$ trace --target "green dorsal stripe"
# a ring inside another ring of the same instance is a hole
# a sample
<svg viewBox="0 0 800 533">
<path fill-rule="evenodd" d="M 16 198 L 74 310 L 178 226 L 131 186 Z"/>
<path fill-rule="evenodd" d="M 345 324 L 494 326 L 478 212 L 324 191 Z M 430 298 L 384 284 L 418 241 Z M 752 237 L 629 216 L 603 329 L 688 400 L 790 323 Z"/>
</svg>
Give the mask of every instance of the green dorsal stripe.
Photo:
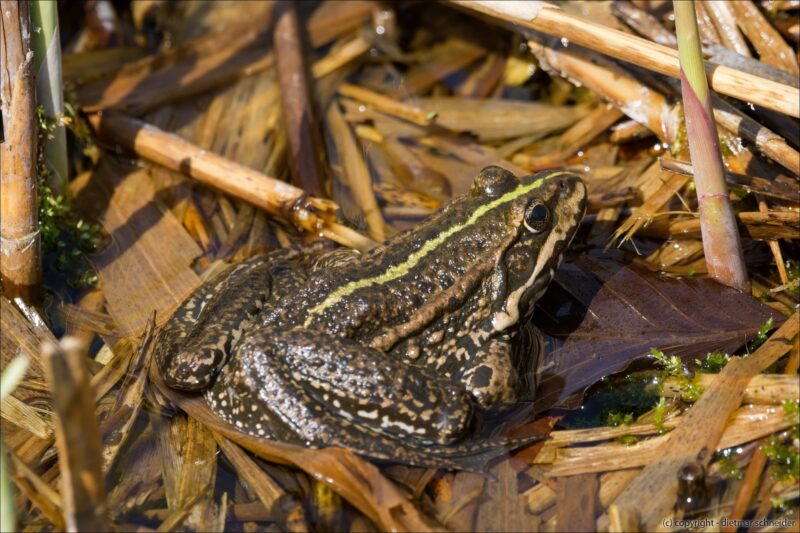
<svg viewBox="0 0 800 533">
<path fill-rule="evenodd" d="M 323 313 L 341 299 L 352 294 L 359 289 L 389 282 L 404 275 L 454 234 L 475 224 L 483 217 L 494 209 L 512 201 L 540 187 L 546 178 L 540 178 L 529 184 L 521 184 L 517 187 L 492 201 L 477 208 L 464 223 L 450 227 L 424 243 L 419 249 L 411 254 L 405 262 L 390 267 L 382 273 L 372 277 L 354 281 L 341 286 L 328 295 L 323 301 L 309 310 L 304 326 L 308 327 L 315 316 Z M 568 172 L 558 172 L 547 175 L 548 179 Z"/>
</svg>

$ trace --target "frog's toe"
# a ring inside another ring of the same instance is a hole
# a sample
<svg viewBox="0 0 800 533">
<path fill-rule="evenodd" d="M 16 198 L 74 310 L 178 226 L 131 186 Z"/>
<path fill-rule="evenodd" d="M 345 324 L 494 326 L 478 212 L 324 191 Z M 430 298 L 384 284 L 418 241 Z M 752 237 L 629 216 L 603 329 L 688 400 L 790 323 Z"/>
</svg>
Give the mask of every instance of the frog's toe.
<svg viewBox="0 0 800 533">
<path fill-rule="evenodd" d="M 505 369 L 486 364 L 480 364 L 471 368 L 463 374 L 462 381 L 465 387 L 470 393 L 474 401 L 485 410 L 503 410 L 511 407 L 518 401 L 518 390 L 516 373 Z"/>
<path fill-rule="evenodd" d="M 440 445 L 448 445 L 458 441 L 468 434 L 473 424 L 473 419 L 471 405 L 466 402 L 460 402 L 454 401 L 445 405 L 434 411 L 432 422 L 436 429 L 435 433 L 437 436 L 436 443 Z M 464 393 L 460 391 L 453 391 L 451 396 L 455 397 Z"/>
<path fill-rule="evenodd" d="M 465 389 L 470 393 L 474 401 L 485 410 L 502 410 L 512 407 L 519 399 L 519 375 L 516 367 L 513 362 L 513 353 L 509 342 L 504 338 L 492 338 L 479 347 L 478 356 L 471 365 L 463 369 L 460 373 L 460 380 Z"/>
<path fill-rule="evenodd" d="M 221 366 L 224 354 L 220 349 L 213 348 L 191 351 L 184 351 L 165 361 L 159 367 L 162 378 L 167 386 L 177 389 L 191 391 L 199 391 L 207 388 L 216 374 L 215 370 Z"/>
</svg>

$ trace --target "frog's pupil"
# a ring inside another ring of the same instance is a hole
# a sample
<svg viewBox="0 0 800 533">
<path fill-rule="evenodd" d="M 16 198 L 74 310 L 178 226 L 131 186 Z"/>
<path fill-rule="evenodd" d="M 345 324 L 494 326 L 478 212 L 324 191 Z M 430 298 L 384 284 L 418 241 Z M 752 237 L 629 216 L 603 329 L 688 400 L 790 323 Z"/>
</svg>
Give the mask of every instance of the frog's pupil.
<svg viewBox="0 0 800 533">
<path fill-rule="evenodd" d="M 525 225 L 528 230 L 534 233 L 539 233 L 545 230 L 549 224 L 550 218 L 549 210 L 545 204 L 537 203 L 529 206 L 525 216 Z"/>
<path fill-rule="evenodd" d="M 545 221 L 547 217 L 547 208 L 541 204 L 537 204 L 531 211 L 529 217 L 529 222 L 534 223 L 540 223 Z"/>
</svg>

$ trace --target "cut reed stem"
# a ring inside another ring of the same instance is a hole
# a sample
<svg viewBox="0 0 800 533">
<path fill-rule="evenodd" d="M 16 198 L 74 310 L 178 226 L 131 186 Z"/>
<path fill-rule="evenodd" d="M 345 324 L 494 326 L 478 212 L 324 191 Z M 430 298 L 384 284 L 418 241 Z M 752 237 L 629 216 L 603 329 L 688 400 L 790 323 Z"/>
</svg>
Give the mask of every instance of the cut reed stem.
<svg viewBox="0 0 800 533">
<path fill-rule="evenodd" d="M 30 48 L 31 27 L 28 2 L 14 0 L 2 0 L 0 10 L 3 14 L 0 26 L 0 64 L 0 92 L 2 96 L 2 113 L 5 141 L 0 147 L 0 213 L 0 258 L 0 283 L 7 298 L 22 297 L 27 303 L 38 303 L 41 277 L 40 237 L 38 219 L 36 164 L 37 160 L 37 129 L 33 69 L 33 54 Z"/>
<path fill-rule="evenodd" d="M 273 215 L 288 221 L 302 230 L 322 234 L 340 244 L 364 250 L 375 246 L 373 241 L 335 222 L 335 212 L 338 207 L 333 201 L 308 196 L 303 190 L 242 165 L 193 144 L 178 136 L 159 129 L 154 126 L 113 111 L 108 111 L 101 114 L 89 115 L 89 122 L 100 136 L 131 150 L 141 157 L 190 176 L 199 181 L 250 203 Z"/>
</svg>

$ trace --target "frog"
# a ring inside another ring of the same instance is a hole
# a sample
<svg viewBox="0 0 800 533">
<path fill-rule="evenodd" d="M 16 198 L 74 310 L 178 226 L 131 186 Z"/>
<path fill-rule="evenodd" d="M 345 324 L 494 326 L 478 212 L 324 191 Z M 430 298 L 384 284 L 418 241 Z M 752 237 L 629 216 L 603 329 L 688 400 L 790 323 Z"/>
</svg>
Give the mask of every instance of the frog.
<svg viewBox="0 0 800 533">
<path fill-rule="evenodd" d="M 368 457 L 424 466 L 452 466 L 495 449 L 476 436 L 487 417 L 508 411 L 533 389 L 538 355 L 514 349 L 520 328 L 531 317 L 536 302 L 545 291 L 581 223 L 586 207 L 586 188 L 580 177 L 569 170 L 553 169 L 519 177 L 497 165 L 480 170 L 467 191 L 412 228 L 363 253 L 355 250 L 315 248 L 284 249 L 249 259 L 220 274 L 187 298 L 159 333 L 154 358 L 167 387 L 203 394 L 212 412 L 239 431 L 253 436 L 312 446 L 343 446 Z"/>
</svg>

